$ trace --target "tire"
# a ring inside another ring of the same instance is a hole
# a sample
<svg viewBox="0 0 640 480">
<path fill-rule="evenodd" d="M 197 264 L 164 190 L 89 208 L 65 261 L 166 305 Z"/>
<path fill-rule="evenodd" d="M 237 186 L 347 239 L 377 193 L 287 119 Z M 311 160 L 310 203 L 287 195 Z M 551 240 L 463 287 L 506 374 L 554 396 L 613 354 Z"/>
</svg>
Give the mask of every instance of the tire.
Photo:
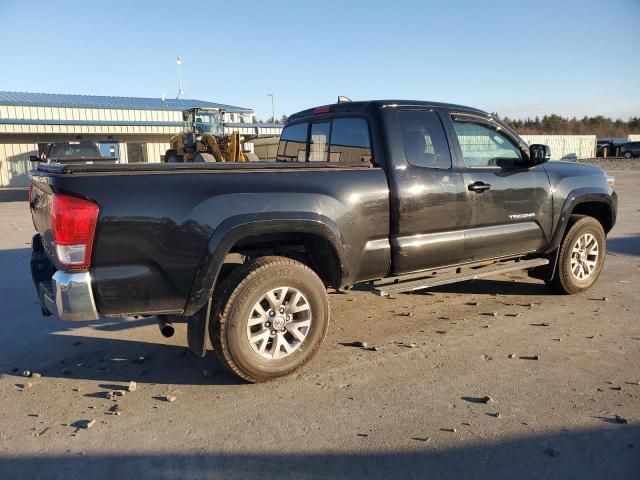
<svg viewBox="0 0 640 480">
<path fill-rule="evenodd" d="M 200 163 L 204 162 L 208 163 L 211 163 L 216 162 L 215 158 L 212 154 L 200 152 L 197 152 L 193 157 L 193 162 Z"/>
<path fill-rule="evenodd" d="M 628 151 L 624 153 L 624 158 L 627 159 L 631 159 L 633 156 L 632 152 L 630 151 Z"/>
<path fill-rule="evenodd" d="M 587 216 L 572 216 L 568 229 L 561 243 L 558 255 L 557 266 L 553 278 L 546 283 L 555 291 L 562 294 L 576 294 L 588 290 L 596 281 L 603 267 L 606 253 L 606 238 L 602 226 L 595 218 Z M 596 242 L 597 253 L 594 258 L 593 242 Z M 581 245 L 587 248 L 582 249 Z"/>
<path fill-rule="evenodd" d="M 289 257 L 263 257 L 234 269 L 224 282 L 216 290 L 213 317 L 209 331 L 211 342 L 220 359 L 235 375 L 249 382 L 262 382 L 292 374 L 311 360 L 319 348 L 328 330 L 329 318 L 329 305 L 325 287 L 317 274 L 305 265 Z M 279 303 L 284 303 L 283 312 L 277 311 Z M 260 308 L 265 312 L 259 316 Z"/>
<path fill-rule="evenodd" d="M 165 155 L 165 163 L 183 163 L 183 157 L 177 154 L 176 150 L 168 150 Z"/>
</svg>

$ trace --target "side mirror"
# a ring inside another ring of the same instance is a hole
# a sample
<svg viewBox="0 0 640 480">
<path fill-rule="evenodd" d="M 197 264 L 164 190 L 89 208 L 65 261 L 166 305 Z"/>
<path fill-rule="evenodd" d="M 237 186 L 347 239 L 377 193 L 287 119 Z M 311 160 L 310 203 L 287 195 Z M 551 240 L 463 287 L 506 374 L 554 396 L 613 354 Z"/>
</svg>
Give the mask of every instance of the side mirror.
<svg viewBox="0 0 640 480">
<path fill-rule="evenodd" d="M 39 162 L 41 161 L 39 157 L 34 155 L 30 155 L 29 157 L 29 161 L 32 162 Z"/>
<path fill-rule="evenodd" d="M 551 152 L 549 146 L 542 144 L 532 144 L 529 149 L 530 162 L 532 166 L 538 165 L 547 162 L 551 157 Z"/>
</svg>

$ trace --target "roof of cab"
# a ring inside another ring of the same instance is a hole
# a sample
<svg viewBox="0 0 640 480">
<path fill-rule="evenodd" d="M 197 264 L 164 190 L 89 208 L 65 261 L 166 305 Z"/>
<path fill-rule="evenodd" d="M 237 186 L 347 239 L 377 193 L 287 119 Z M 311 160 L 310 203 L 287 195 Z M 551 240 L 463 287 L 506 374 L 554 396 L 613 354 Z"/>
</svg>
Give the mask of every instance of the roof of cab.
<svg viewBox="0 0 640 480">
<path fill-rule="evenodd" d="M 298 112 L 289 116 L 289 122 L 316 115 L 315 110 L 322 107 L 328 107 L 330 112 L 322 112 L 322 114 L 347 113 L 362 113 L 371 108 L 377 109 L 384 107 L 402 107 L 415 106 L 441 108 L 445 108 L 454 110 L 471 112 L 486 115 L 490 115 L 488 113 L 476 108 L 460 105 L 440 102 L 412 100 L 368 100 L 364 101 L 356 101 L 336 103 L 307 109 Z"/>
</svg>

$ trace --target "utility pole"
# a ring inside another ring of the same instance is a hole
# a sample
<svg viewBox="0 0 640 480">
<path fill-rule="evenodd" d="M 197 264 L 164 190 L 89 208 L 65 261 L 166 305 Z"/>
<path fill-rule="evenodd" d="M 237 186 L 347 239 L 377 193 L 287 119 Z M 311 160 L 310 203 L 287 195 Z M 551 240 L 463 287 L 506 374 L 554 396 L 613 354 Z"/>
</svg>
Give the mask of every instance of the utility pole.
<svg viewBox="0 0 640 480">
<path fill-rule="evenodd" d="M 179 56 L 176 58 L 177 72 L 179 87 L 178 94 L 176 98 L 180 99 L 184 97 L 184 91 L 182 86 L 181 73 L 181 57 Z"/>
<path fill-rule="evenodd" d="M 272 122 L 275 126 L 276 122 L 274 100 L 274 95 L 272 94 L 268 94 L 266 95 L 271 97 L 272 109 Z"/>
</svg>

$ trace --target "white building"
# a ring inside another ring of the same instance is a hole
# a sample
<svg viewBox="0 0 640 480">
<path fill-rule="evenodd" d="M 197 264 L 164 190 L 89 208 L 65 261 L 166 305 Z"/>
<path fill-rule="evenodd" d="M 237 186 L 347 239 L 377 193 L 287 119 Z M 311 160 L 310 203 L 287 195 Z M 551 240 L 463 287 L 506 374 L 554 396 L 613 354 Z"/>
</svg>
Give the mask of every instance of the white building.
<svg viewBox="0 0 640 480">
<path fill-rule="evenodd" d="M 38 155 L 47 143 L 83 139 L 97 142 L 105 156 L 116 156 L 120 162 L 158 162 L 168 147 L 169 138 L 183 129 L 182 111 L 196 106 L 224 108 L 225 112 L 226 131 L 237 130 L 242 134 L 254 134 L 260 136 L 279 135 L 282 127 L 252 123 L 253 110 L 245 108 L 197 100 L 95 96 L 7 92 L 0 91 L 0 187 L 19 187 L 29 185 L 28 172 L 32 167 L 29 161 L 29 155 Z"/>
<path fill-rule="evenodd" d="M 552 160 L 557 160 L 574 161 L 578 159 L 587 159 L 596 157 L 596 135 L 531 135 L 525 134 L 519 136 L 530 144 L 544 144 L 550 147 Z"/>
</svg>

